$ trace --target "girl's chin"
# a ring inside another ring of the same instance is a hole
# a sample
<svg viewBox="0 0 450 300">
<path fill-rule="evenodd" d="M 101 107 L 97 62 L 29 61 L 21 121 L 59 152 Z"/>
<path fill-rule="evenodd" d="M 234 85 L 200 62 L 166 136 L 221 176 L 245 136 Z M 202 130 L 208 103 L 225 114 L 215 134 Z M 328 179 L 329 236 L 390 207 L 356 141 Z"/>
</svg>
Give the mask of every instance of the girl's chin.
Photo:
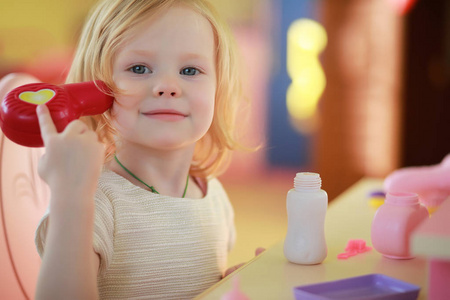
<svg viewBox="0 0 450 300">
<path fill-rule="evenodd" d="M 196 143 L 198 139 L 194 137 L 190 137 L 185 134 L 180 133 L 175 135 L 174 136 L 173 131 L 166 131 L 160 130 L 159 132 L 150 134 L 144 134 L 136 136 L 127 136 L 126 133 L 121 132 L 121 137 L 119 137 L 122 141 L 118 140 L 118 144 L 124 147 L 128 147 L 147 148 L 157 150 L 162 150 L 166 151 L 186 149 L 194 149 Z"/>
<path fill-rule="evenodd" d="M 195 145 L 195 142 L 191 142 L 184 140 L 180 141 L 180 140 L 175 141 L 173 140 L 152 140 L 152 142 L 145 145 L 149 148 L 151 148 L 157 150 L 166 151 L 170 151 L 186 149 L 194 149 Z"/>
</svg>

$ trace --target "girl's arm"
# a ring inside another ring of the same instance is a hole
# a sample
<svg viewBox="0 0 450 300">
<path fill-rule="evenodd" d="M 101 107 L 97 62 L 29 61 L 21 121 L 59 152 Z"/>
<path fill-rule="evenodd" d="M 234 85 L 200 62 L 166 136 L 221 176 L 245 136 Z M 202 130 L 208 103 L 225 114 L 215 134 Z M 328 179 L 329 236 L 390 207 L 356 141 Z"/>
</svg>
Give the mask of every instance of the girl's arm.
<svg viewBox="0 0 450 300">
<path fill-rule="evenodd" d="M 37 110 L 42 137 L 46 148 L 46 154 L 40 159 L 38 171 L 40 175 L 50 187 L 51 193 L 49 222 L 45 247 L 36 293 L 36 299 L 98 299 L 97 280 L 97 274 L 99 266 L 99 258 L 93 249 L 94 209 L 94 196 L 103 161 L 104 149 L 94 132 L 88 129 L 87 125 L 78 120 L 70 123 L 62 133 L 57 133 L 49 112 L 45 105 L 40 105 Z"/>
<path fill-rule="evenodd" d="M 98 299 L 97 282 L 97 275 L 100 259 L 93 249 L 92 237 L 93 227 L 88 213 L 82 212 L 64 212 L 52 211 L 50 214 L 45 248 L 36 291 L 36 300 L 43 299 Z M 63 193 L 52 195 L 52 202 L 62 199 L 75 202 L 81 200 L 77 197 L 73 197 Z"/>
</svg>

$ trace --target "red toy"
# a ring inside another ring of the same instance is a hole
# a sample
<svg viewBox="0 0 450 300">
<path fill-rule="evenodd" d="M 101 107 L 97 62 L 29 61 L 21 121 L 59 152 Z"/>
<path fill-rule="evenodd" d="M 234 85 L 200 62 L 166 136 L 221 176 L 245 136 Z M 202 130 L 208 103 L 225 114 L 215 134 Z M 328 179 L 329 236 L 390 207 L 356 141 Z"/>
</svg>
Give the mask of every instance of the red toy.
<svg viewBox="0 0 450 300">
<path fill-rule="evenodd" d="M 38 119 L 36 113 L 36 106 L 45 103 L 48 107 L 58 132 L 63 131 L 66 126 L 72 121 L 82 116 L 101 114 L 111 107 L 114 98 L 109 94 L 109 90 L 103 82 L 99 81 L 92 81 L 90 82 L 76 83 L 57 86 L 45 83 L 34 83 L 21 86 L 14 89 L 6 95 L 1 104 L 0 111 L 0 126 L 3 132 L 9 139 L 18 144 L 29 147 L 43 147 L 43 142 L 40 133 L 40 129 Z"/>
</svg>

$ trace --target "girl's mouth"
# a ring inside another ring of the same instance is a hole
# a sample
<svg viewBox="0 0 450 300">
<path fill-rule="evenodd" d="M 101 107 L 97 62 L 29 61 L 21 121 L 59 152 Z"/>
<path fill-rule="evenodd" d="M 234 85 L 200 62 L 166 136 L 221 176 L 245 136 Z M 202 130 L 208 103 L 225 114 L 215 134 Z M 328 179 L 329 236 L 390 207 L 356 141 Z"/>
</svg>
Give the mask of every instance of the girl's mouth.
<svg viewBox="0 0 450 300">
<path fill-rule="evenodd" d="M 157 119 L 163 121 L 178 121 L 182 120 L 187 117 L 187 115 L 176 110 L 168 109 L 157 109 L 159 110 L 154 110 L 142 113 L 146 116 L 153 119 Z"/>
</svg>

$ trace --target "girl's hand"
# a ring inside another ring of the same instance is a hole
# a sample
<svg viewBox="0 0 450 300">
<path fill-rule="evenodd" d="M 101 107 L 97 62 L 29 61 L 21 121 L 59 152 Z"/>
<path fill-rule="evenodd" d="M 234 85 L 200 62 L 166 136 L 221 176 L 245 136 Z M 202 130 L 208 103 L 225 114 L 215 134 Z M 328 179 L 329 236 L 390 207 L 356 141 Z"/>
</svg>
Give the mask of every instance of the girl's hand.
<svg viewBox="0 0 450 300">
<path fill-rule="evenodd" d="M 39 174 L 50 187 L 52 194 L 57 191 L 59 195 L 66 193 L 75 193 L 80 196 L 80 199 L 91 199 L 95 191 L 97 183 L 104 157 L 104 147 L 98 140 L 96 133 L 89 129 L 87 125 L 81 121 L 77 120 L 70 123 L 62 133 L 58 133 L 52 120 L 48 108 L 44 105 L 37 106 L 37 113 L 40 126 L 41 134 L 46 150 L 46 152 L 39 162 L 38 170 Z"/>
<path fill-rule="evenodd" d="M 224 278 L 244 265 L 245 265 L 245 263 L 241 263 L 239 264 L 234 266 L 226 270 L 225 274 L 223 275 L 223 279 Z M 255 256 L 257 256 L 266 250 L 265 249 L 265 248 L 260 247 L 255 250 Z"/>
</svg>

